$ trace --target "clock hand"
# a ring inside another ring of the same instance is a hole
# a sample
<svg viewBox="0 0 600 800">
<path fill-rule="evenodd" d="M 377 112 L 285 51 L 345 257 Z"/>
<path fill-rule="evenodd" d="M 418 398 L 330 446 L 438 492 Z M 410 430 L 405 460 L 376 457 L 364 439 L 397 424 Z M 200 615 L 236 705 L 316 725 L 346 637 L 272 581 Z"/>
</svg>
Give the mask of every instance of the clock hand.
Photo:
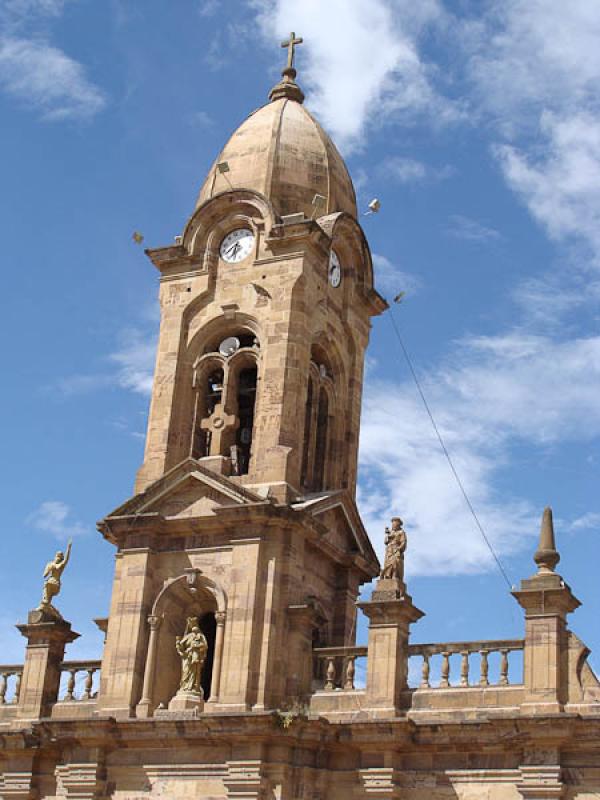
<svg viewBox="0 0 600 800">
<path fill-rule="evenodd" d="M 231 247 L 226 250 L 226 254 L 230 256 L 236 254 L 240 247 L 239 243 L 235 242 Z"/>
</svg>

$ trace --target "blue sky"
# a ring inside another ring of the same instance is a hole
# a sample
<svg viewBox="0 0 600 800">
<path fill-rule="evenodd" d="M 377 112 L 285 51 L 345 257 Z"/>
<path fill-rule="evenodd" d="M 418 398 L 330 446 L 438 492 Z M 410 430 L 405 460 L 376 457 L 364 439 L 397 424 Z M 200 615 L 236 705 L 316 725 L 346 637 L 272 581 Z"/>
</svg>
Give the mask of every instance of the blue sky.
<svg viewBox="0 0 600 800">
<path fill-rule="evenodd" d="M 466 489 L 513 583 L 530 575 L 542 507 L 554 506 L 562 573 L 584 604 L 570 624 L 593 650 L 592 661 L 600 669 L 599 590 L 592 566 L 598 563 L 600 428 L 600 101 L 600 8 L 587 0 L 554 5 L 538 0 L 508 0 L 504 3 L 372 0 L 214 2 L 141 0 L 3 0 L 0 4 L 0 160 L 4 280 L 2 421 L 4 550 L 0 639 L 4 661 L 22 658 L 22 641 L 12 625 L 38 603 L 43 565 L 71 534 L 76 541 L 59 606 L 83 636 L 71 649 L 72 656 L 97 656 L 102 642 L 91 620 L 108 612 L 114 552 L 95 530 L 95 522 L 129 496 L 141 460 L 157 325 L 157 273 L 130 236 L 138 229 L 148 247 L 167 245 L 182 231 L 209 165 L 231 131 L 265 99 L 284 61 L 278 42 L 292 28 L 304 37 L 297 66 L 308 104 L 341 148 L 356 184 L 361 210 L 375 195 L 383 201 L 380 214 L 361 217 L 374 254 L 380 292 L 408 292 L 395 317 Z M 407 566 L 412 596 L 427 615 L 414 629 L 415 641 L 521 636 L 522 618 L 482 540 L 447 467 L 385 315 L 375 321 L 368 357 L 361 452 L 360 504 L 369 532 L 379 548 L 389 516 L 402 515 L 409 535 Z"/>
</svg>

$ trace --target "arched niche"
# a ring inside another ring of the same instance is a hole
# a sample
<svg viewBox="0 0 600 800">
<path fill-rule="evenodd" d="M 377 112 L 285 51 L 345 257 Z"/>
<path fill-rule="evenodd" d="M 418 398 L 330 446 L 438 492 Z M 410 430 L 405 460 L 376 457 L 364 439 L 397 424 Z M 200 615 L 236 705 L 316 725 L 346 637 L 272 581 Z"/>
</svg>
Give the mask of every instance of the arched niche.
<svg viewBox="0 0 600 800">
<path fill-rule="evenodd" d="M 226 612 L 226 595 L 220 586 L 196 569 L 189 569 L 175 579 L 168 581 L 158 595 L 148 618 L 150 632 L 144 676 L 143 696 L 138 706 L 138 716 L 149 716 L 160 703 L 166 707 L 178 690 L 181 676 L 181 661 L 175 647 L 176 637 L 184 634 L 188 617 L 196 617 L 199 621 L 199 627 L 207 638 L 208 652 L 202 675 L 202 684 L 207 702 L 217 702 L 219 692 L 223 638 Z"/>
</svg>

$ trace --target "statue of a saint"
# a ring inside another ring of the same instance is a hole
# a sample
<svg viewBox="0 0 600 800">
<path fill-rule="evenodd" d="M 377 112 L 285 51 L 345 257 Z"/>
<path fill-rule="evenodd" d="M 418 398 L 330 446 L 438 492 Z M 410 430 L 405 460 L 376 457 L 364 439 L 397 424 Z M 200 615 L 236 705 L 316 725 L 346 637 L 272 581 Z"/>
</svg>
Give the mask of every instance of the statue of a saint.
<svg viewBox="0 0 600 800">
<path fill-rule="evenodd" d="M 391 521 L 391 528 L 385 528 L 385 544 L 386 548 L 383 568 L 380 575 L 381 579 L 392 579 L 396 580 L 404 586 L 404 554 L 407 544 L 407 536 L 402 526 L 403 524 L 401 518 L 395 517 Z"/>
<path fill-rule="evenodd" d="M 175 645 L 182 662 L 182 667 L 179 691 L 202 695 L 201 676 L 208 649 L 208 644 L 204 634 L 200 631 L 197 618 L 190 617 L 187 621 L 184 637 L 176 637 Z"/>
<path fill-rule="evenodd" d="M 61 587 L 61 576 L 69 561 L 73 541 L 69 540 L 65 553 L 58 551 L 53 560 L 46 565 L 44 572 L 44 585 L 42 599 L 37 610 L 48 613 L 57 618 L 62 619 L 60 612 L 53 606 L 52 599 L 59 594 Z"/>
</svg>

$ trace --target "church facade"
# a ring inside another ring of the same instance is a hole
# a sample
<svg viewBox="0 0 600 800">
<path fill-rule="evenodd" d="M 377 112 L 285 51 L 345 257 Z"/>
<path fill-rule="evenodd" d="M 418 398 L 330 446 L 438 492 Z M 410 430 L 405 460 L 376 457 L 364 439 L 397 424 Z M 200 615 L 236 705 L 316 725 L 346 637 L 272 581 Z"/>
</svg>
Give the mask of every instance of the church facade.
<svg viewBox="0 0 600 800">
<path fill-rule="evenodd" d="M 580 604 L 559 573 L 551 510 L 544 511 L 534 574 L 512 592 L 524 615 L 524 638 L 415 644 L 411 629 L 422 616 L 404 582 L 405 533 L 397 517 L 386 532 L 386 561 L 380 566 L 355 504 L 363 368 L 372 317 L 384 312 L 387 304 L 375 289 L 370 249 L 359 222 L 352 180 L 332 141 L 306 109 L 293 64 L 295 36 L 291 34 L 287 65 L 267 104 L 250 115 L 229 139 L 209 172 L 184 232 L 172 246 L 146 251 L 160 275 L 161 324 L 144 459 L 132 497 L 102 519 L 98 529 L 117 554 L 109 617 L 96 621 L 106 636 L 100 661 L 68 661 L 66 646 L 78 636 L 56 608 L 69 550 L 47 565 L 43 600 L 18 627 L 26 640 L 24 664 L 0 666 L 0 799 L 143 800 L 189 798 L 279 800 L 357 800 L 365 798 L 532 800 L 551 798 L 589 800 L 600 795 L 600 684 L 586 660 L 590 650 L 567 628 L 567 616 Z M 368 645 L 356 646 L 357 604 L 369 620 Z M 370 600 L 358 603 L 361 585 L 377 579 Z"/>
</svg>

